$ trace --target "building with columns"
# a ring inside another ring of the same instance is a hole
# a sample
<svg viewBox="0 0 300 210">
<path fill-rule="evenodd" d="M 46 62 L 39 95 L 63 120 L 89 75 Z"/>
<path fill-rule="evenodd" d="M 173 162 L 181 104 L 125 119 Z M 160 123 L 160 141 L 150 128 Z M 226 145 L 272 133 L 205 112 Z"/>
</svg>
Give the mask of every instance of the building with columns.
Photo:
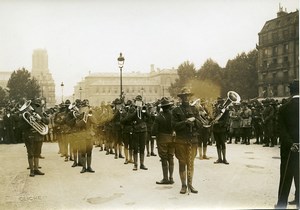
<svg viewBox="0 0 300 210">
<path fill-rule="evenodd" d="M 136 95 L 141 95 L 146 103 L 155 101 L 163 96 L 170 97 L 168 89 L 175 81 L 178 76 L 176 69 L 154 69 L 154 65 L 151 65 L 150 73 L 146 73 L 134 72 L 129 73 L 125 72 L 122 76 L 122 85 L 123 93 L 125 97 L 125 101 L 134 99 Z M 94 73 L 88 75 L 80 82 L 75 86 L 74 91 L 74 97 L 81 99 L 88 99 L 91 106 L 98 106 L 104 103 L 110 103 L 117 98 L 120 98 L 120 77 L 119 73 Z"/>
<path fill-rule="evenodd" d="M 44 49 L 37 49 L 33 51 L 32 58 L 32 69 L 31 74 L 38 82 L 40 86 L 41 90 L 41 96 L 46 99 L 47 107 L 51 107 L 55 105 L 56 104 L 55 93 L 55 84 L 52 75 L 49 71 L 48 66 L 48 55 L 46 50 Z"/>
<path fill-rule="evenodd" d="M 289 89 L 288 87 L 289 83 L 295 79 L 299 79 L 299 10 L 289 13 L 281 7 L 280 7 L 276 18 L 267 21 L 258 35 L 259 37 L 259 44 L 257 45 L 258 53 L 258 83 L 259 97 L 265 98 L 266 97 L 289 97 Z"/>
</svg>

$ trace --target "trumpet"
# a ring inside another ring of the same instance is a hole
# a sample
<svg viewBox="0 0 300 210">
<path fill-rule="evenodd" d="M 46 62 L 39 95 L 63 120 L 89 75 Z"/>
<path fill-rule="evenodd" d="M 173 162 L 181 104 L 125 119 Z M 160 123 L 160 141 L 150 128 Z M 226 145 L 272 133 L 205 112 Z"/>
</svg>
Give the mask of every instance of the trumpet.
<svg viewBox="0 0 300 210">
<path fill-rule="evenodd" d="M 42 122 L 41 121 L 42 118 L 41 117 L 39 114 L 34 112 L 34 110 L 31 105 L 31 100 L 27 100 L 21 107 L 18 111 L 23 112 L 22 115 L 25 121 L 34 129 L 42 135 L 46 135 L 48 132 L 48 126 Z"/>
</svg>

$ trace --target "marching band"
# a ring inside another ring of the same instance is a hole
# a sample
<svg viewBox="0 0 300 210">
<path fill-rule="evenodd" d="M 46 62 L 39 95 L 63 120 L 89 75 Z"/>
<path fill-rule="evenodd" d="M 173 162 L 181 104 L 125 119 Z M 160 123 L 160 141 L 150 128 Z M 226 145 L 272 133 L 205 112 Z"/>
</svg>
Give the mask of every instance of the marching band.
<svg viewBox="0 0 300 210">
<path fill-rule="evenodd" d="M 45 105 L 40 98 L 29 100 L 24 100 L 23 104 L 11 103 L 1 110 L 0 139 L 2 143 L 10 143 L 25 142 L 27 150 L 30 176 L 45 175 L 39 169 L 39 160 L 41 153 L 43 141 L 57 142 L 59 147 L 58 153 L 67 161 L 73 161 L 72 167 L 82 166 L 80 173 L 95 172 L 91 167 L 93 147 L 99 147 L 101 151 L 106 151 L 107 155 L 114 154 L 115 159 L 124 158 L 124 164 L 132 163 L 134 172 L 139 169 L 147 170 L 145 156 L 156 156 L 154 149 L 156 144 L 162 168 L 163 179 L 155 184 L 173 184 L 174 156 L 179 160 L 179 173 L 182 186 L 180 193 L 184 194 L 188 192 L 195 193 L 199 192 L 192 185 L 194 170 L 194 161 L 198 153 L 199 160 L 208 160 L 207 149 L 208 145 L 216 144 L 218 159 L 213 163 L 220 163 L 229 164 L 226 158 L 226 144 L 232 143 L 249 145 L 251 137 L 257 140 L 253 144 L 261 144 L 265 147 L 272 147 L 277 144 L 279 139 L 277 113 L 282 104 L 275 100 L 267 98 L 261 101 L 256 99 L 245 101 L 234 91 L 229 91 L 226 99 L 218 97 L 216 101 L 210 105 L 205 98 L 191 100 L 193 95 L 188 88 L 184 88 L 177 95 L 180 101 L 164 97 L 152 103 L 145 103 L 142 96 L 138 95 L 133 99 L 125 101 L 117 98 L 110 104 L 97 107 L 91 107 L 87 99 L 81 100 L 77 99 L 72 103 L 68 100 L 54 107 L 46 109 Z M 22 140 L 12 134 L 18 134 L 10 130 L 20 129 Z"/>
</svg>

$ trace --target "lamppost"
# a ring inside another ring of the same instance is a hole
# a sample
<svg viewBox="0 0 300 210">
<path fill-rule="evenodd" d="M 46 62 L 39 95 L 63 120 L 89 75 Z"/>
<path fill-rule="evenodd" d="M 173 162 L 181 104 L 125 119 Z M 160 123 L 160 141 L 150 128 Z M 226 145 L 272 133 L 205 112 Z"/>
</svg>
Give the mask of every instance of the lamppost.
<svg viewBox="0 0 300 210">
<path fill-rule="evenodd" d="M 81 86 L 79 89 L 80 93 L 80 99 L 81 101 L 82 90 Z"/>
<path fill-rule="evenodd" d="M 62 104 L 64 102 L 63 97 L 63 92 L 64 84 L 65 83 L 61 82 L 61 86 L 62 94 Z"/>
<path fill-rule="evenodd" d="M 122 53 L 120 53 L 120 55 L 117 60 L 118 60 L 118 64 L 120 71 L 120 98 L 122 102 L 123 99 L 122 84 L 122 67 L 123 69 L 125 59 L 122 55 Z"/>
</svg>

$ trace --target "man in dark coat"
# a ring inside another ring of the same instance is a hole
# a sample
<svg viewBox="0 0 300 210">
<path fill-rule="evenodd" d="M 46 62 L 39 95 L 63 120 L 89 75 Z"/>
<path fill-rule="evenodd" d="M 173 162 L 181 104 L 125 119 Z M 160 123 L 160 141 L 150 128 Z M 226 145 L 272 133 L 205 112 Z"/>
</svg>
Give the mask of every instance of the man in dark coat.
<svg viewBox="0 0 300 210">
<path fill-rule="evenodd" d="M 193 193 L 199 193 L 192 185 L 193 176 L 194 172 L 194 160 L 197 154 L 198 140 L 199 130 L 202 126 L 201 120 L 199 118 L 199 113 L 195 106 L 191 106 L 189 102 L 190 98 L 192 94 L 188 88 L 183 88 L 177 96 L 181 99 L 181 105 L 173 109 L 172 114 L 172 126 L 176 132 L 175 149 L 175 155 L 179 162 L 179 173 L 181 181 L 182 187 L 180 193 L 185 194 L 188 190 Z"/>
<path fill-rule="evenodd" d="M 283 105 L 279 110 L 279 121 L 280 135 L 279 133 L 281 143 L 280 152 L 281 157 L 280 174 L 280 179 L 278 197 L 277 205 L 274 207 L 282 209 L 287 207 L 287 203 L 290 190 L 293 178 L 295 182 L 296 193 L 295 191 L 295 202 L 297 206 L 297 209 L 299 209 L 299 80 L 295 80 L 289 85 L 291 97 L 288 102 Z"/>
<path fill-rule="evenodd" d="M 174 144 L 174 137 L 172 125 L 172 116 L 171 109 L 172 103 L 165 96 L 161 101 L 161 108 L 164 110 L 158 114 L 153 123 L 152 128 L 152 136 L 156 136 L 157 144 L 158 154 L 161 160 L 162 169 L 163 173 L 163 178 L 161 181 L 157 181 L 156 184 L 173 184 L 174 158 L 175 149 Z"/>
</svg>

